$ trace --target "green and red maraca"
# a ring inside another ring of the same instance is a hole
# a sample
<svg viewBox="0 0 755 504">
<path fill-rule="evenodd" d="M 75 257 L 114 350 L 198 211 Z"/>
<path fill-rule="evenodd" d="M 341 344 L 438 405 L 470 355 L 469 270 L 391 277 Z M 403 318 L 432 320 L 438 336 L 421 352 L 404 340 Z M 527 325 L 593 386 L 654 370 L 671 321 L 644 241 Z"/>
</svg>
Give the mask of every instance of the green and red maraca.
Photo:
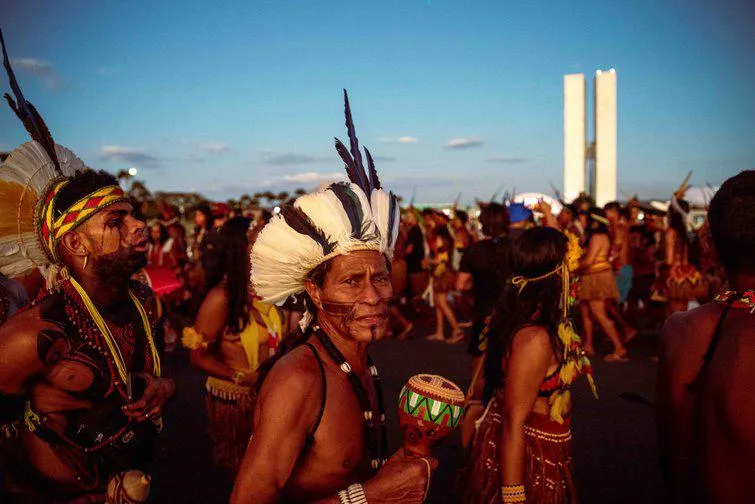
<svg viewBox="0 0 755 504">
<path fill-rule="evenodd" d="M 426 374 L 418 374 L 410 378 L 400 393 L 398 403 L 398 418 L 404 437 L 404 448 L 409 452 L 417 456 L 426 457 L 431 455 L 431 448 L 435 443 L 448 436 L 459 424 L 462 417 L 465 397 L 460 388 L 449 380 L 441 376 Z"/>
</svg>

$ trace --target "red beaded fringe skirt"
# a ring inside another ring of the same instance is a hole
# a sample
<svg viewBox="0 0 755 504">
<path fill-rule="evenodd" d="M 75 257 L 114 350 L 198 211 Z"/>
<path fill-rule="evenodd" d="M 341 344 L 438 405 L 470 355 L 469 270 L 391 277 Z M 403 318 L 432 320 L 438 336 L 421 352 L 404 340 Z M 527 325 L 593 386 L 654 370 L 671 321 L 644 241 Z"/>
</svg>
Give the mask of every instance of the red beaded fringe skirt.
<svg viewBox="0 0 755 504">
<path fill-rule="evenodd" d="M 536 503 L 560 504 L 578 502 L 574 478 L 573 462 L 571 456 L 571 439 L 570 423 L 568 419 L 563 424 L 559 424 L 542 415 L 531 414 L 524 428 L 526 444 L 526 479 L 525 483 L 527 503 Z M 502 484 L 499 447 L 503 428 L 501 412 L 502 403 L 496 396 L 477 431 L 466 465 L 462 471 L 460 481 L 464 504 L 502 504 L 501 489 Z"/>
</svg>

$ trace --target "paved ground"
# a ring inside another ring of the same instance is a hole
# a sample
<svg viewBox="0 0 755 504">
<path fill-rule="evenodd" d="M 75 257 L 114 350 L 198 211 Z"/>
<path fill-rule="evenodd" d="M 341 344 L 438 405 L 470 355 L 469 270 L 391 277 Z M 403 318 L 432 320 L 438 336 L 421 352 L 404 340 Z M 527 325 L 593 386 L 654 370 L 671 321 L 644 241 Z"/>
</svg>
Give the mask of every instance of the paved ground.
<svg viewBox="0 0 755 504">
<path fill-rule="evenodd" d="M 578 486 L 583 503 L 649 503 L 666 501 L 663 484 L 656 464 L 653 401 L 655 365 L 650 359 L 655 342 L 651 336 L 639 336 L 630 348 L 633 359 L 626 363 L 605 363 L 596 358 L 595 370 L 600 396 L 600 400 L 594 400 L 583 380 L 574 390 L 574 413 L 573 417 L 574 447 Z M 154 477 L 156 502 L 182 504 L 211 504 L 227 502 L 232 485 L 230 476 L 212 466 L 206 418 L 202 400 L 202 377 L 189 366 L 185 352 L 178 350 L 167 359 L 166 367 L 179 383 L 179 393 L 166 418 L 166 430 L 158 453 Z M 381 372 L 388 402 L 396 399 L 401 387 L 411 375 L 421 372 L 440 373 L 465 388 L 471 376 L 471 362 L 461 345 L 452 346 L 420 339 L 411 339 L 403 342 L 389 340 L 376 344 L 371 352 Z M 463 455 L 458 439 L 454 438 L 437 448 L 436 453 L 441 465 L 435 474 L 428 502 L 439 504 L 460 502 L 453 494 L 453 482 Z M 401 441 L 395 413 L 388 409 L 391 450 L 398 447 Z"/>
</svg>

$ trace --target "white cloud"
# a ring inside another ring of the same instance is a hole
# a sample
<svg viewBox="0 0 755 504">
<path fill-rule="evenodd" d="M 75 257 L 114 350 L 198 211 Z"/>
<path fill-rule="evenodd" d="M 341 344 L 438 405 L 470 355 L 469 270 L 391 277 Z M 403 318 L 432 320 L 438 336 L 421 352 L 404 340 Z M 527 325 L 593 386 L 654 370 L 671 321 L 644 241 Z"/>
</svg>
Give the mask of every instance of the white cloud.
<svg viewBox="0 0 755 504">
<path fill-rule="evenodd" d="M 454 138 L 446 142 L 446 147 L 452 149 L 465 149 L 479 147 L 483 145 L 483 141 L 473 138 Z"/>
<path fill-rule="evenodd" d="M 46 89 L 53 91 L 61 90 L 63 83 L 62 79 L 52 64 L 44 60 L 33 58 L 15 58 L 12 61 L 14 67 L 27 72 L 39 78 L 42 82 Z"/>
<path fill-rule="evenodd" d="M 300 173 L 283 175 L 282 180 L 284 182 L 292 182 L 306 184 L 310 184 L 334 181 L 343 180 L 346 178 L 344 173 L 340 172 L 323 173 L 311 172 L 304 172 Z"/>
<path fill-rule="evenodd" d="M 229 146 L 227 142 L 213 141 L 215 142 L 199 142 L 195 145 L 199 150 L 213 154 L 225 153 L 229 151 Z"/>
<path fill-rule="evenodd" d="M 418 138 L 410 136 L 403 136 L 396 138 L 382 137 L 378 140 L 383 143 L 400 143 L 405 144 L 416 143 L 418 142 Z"/>
<path fill-rule="evenodd" d="M 117 145 L 103 145 L 100 150 L 100 158 L 104 160 L 119 162 L 125 162 L 130 164 L 148 166 L 153 166 L 157 164 L 157 157 L 141 149 L 130 148 Z"/>
</svg>

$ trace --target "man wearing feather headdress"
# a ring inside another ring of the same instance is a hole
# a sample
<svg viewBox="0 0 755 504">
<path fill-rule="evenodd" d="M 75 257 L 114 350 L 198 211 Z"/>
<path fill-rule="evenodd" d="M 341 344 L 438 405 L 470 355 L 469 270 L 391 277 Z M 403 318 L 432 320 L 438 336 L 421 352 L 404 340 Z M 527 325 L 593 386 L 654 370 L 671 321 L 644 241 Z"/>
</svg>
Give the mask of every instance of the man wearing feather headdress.
<svg viewBox="0 0 755 504">
<path fill-rule="evenodd" d="M 4 62 L 15 98 L 4 95 L 34 140 L 14 149 L 0 168 L 0 273 L 17 277 L 39 268 L 46 270 L 48 292 L 0 327 L 0 434 L 0 502 L 86 502 L 102 500 L 109 478 L 129 469 L 145 469 L 155 435 L 160 431 L 163 405 L 176 389 L 172 380 L 160 377 L 159 307 L 151 291 L 129 278 L 146 263 L 145 224 L 134 216 L 134 207 L 111 174 L 89 170 L 71 151 L 55 143 L 42 118 L 22 94 L 11 69 L 0 32 Z"/>
<path fill-rule="evenodd" d="M 283 303 L 291 295 L 304 295 L 308 310 L 297 333 L 285 340 L 278 354 L 261 373 L 258 383 L 260 390 L 254 413 L 254 431 L 240 468 L 231 501 L 235 503 L 312 502 L 333 503 L 422 503 L 434 461 L 409 457 L 401 450 L 388 460 L 384 405 L 377 369 L 367 354 L 367 345 L 385 335 L 392 290 L 388 265 L 394 248 L 399 224 L 399 209 L 395 195 L 382 189 L 369 151 L 365 149 L 367 166 L 365 170 L 350 113 L 348 99 L 344 90 L 346 117 L 351 149 L 336 140 L 336 147 L 343 160 L 351 183 L 338 183 L 300 198 L 271 219 L 258 236 L 252 252 L 252 282 L 256 293 L 267 302 Z"/>
</svg>

